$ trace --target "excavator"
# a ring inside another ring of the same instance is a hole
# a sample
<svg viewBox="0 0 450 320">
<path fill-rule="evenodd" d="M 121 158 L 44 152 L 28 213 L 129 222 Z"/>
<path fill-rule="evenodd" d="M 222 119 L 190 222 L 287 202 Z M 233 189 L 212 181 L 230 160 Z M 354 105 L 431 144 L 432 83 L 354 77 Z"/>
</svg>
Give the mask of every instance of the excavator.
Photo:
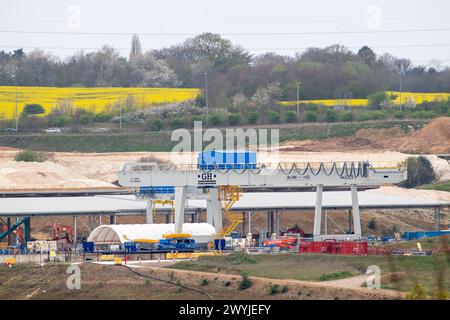
<svg viewBox="0 0 450 320">
<path fill-rule="evenodd" d="M 68 225 L 66 225 L 59 223 L 54 223 L 52 226 L 52 236 L 53 234 L 52 240 L 60 241 L 65 239 L 67 243 L 73 243 L 74 239 L 74 232 L 72 227 Z"/>
</svg>

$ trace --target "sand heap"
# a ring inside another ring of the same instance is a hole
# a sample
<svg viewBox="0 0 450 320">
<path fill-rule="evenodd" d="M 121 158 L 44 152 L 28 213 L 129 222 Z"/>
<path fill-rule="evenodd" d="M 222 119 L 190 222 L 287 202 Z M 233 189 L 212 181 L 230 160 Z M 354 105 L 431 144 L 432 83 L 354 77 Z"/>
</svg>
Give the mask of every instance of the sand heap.
<svg viewBox="0 0 450 320">
<path fill-rule="evenodd" d="M 443 118 L 438 118 L 430 122 L 429 124 L 419 131 L 414 133 L 407 137 L 407 140 L 402 147 L 411 149 L 412 150 L 417 150 L 418 152 L 430 154 L 450 153 L 450 117 L 441 117 Z"/>
<path fill-rule="evenodd" d="M 96 188 L 107 189 L 116 187 L 112 184 L 95 179 L 90 179 L 67 168 L 57 163 L 47 161 L 42 163 L 30 162 L 24 162 L 6 161 L 0 163 L 0 190 L 20 190 L 43 189 L 75 189 Z"/>
</svg>

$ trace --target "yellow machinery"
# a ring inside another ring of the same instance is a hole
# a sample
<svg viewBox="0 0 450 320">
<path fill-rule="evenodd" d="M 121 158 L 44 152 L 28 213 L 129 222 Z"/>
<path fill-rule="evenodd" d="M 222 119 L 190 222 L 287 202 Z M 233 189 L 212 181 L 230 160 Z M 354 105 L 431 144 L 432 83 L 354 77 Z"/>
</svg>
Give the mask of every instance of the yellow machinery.
<svg viewBox="0 0 450 320">
<path fill-rule="evenodd" d="M 167 205 L 171 205 L 171 216 L 173 216 L 174 206 L 174 200 L 165 200 L 155 199 L 157 200 L 152 200 L 152 206 L 153 216 L 156 217 L 156 204 L 160 204 L 164 206 Z"/>
<path fill-rule="evenodd" d="M 225 225 L 222 229 L 220 235 L 222 237 L 228 237 L 234 230 L 243 220 L 240 214 L 236 214 L 231 211 L 232 206 L 239 200 L 241 195 L 239 186 L 220 186 L 219 189 L 219 201 L 222 201 L 223 214 L 226 219 Z"/>
</svg>

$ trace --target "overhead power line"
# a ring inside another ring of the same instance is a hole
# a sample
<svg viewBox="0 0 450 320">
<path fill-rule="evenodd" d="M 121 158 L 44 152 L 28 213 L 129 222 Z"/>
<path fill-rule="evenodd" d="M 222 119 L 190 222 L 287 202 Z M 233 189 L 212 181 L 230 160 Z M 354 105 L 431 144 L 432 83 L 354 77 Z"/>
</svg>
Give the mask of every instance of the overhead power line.
<svg viewBox="0 0 450 320">
<path fill-rule="evenodd" d="M 285 36 L 316 35 L 348 34 L 374 34 L 397 33 L 433 32 L 450 31 L 450 28 L 432 28 L 428 29 L 403 29 L 381 30 L 372 31 L 367 30 L 357 31 L 324 31 L 302 32 L 250 32 L 228 33 L 218 33 L 224 36 Z M 200 33 L 174 33 L 152 32 L 91 32 L 69 31 L 46 31 L 24 30 L 0 30 L 0 33 L 21 34 L 43 34 L 66 35 L 74 35 L 119 36 L 130 36 L 137 34 L 140 36 L 195 36 Z"/>
</svg>

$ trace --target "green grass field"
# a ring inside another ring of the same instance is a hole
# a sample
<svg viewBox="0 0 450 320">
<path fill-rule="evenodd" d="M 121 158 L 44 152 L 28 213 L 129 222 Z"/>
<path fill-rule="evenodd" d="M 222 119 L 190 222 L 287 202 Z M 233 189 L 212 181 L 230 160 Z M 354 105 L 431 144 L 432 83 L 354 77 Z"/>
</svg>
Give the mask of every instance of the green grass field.
<svg viewBox="0 0 450 320">
<path fill-rule="evenodd" d="M 228 273 L 237 274 L 246 273 L 250 276 L 256 276 L 281 279 L 310 280 L 314 281 L 333 280 L 360 274 L 364 274 L 370 265 L 378 265 L 382 272 L 382 288 L 404 291 L 411 291 L 416 284 L 421 285 L 429 295 L 436 291 L 439 283 L 448 291 L 450 291 L 450 282 L 447 277 L 450 266 L 450 256 L 443 255 L 425 256 L 344 256 L 335 255 L 299 254 L 248 255 L 240 253 L 225 256 L 201 257 L 198 261 L 180 262 L 175 264 L 172 268 L 219 273 Z"/>
</svg>

